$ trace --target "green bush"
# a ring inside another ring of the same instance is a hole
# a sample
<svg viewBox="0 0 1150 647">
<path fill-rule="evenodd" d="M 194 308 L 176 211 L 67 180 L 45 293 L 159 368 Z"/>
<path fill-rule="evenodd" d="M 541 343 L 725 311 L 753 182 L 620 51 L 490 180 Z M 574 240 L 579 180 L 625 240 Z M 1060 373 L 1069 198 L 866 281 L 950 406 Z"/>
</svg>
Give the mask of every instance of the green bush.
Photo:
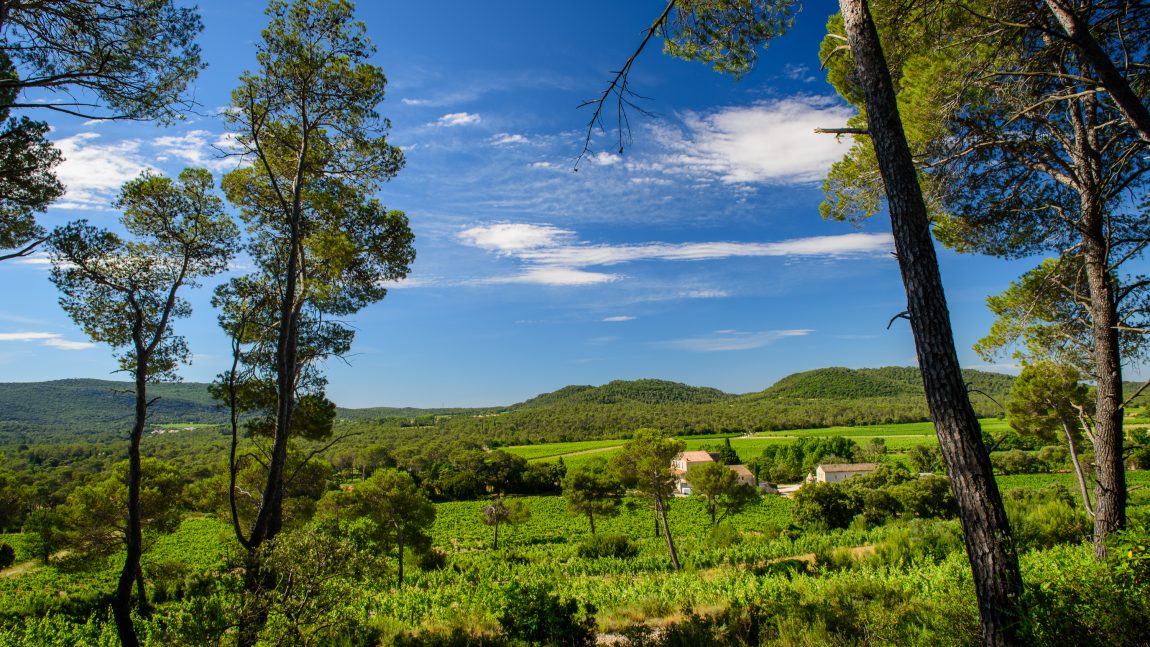
<svg viewBox="0 0 1150 647">
<path fill-rule="evenodd" d="M 498 620 L 508 637 L 525 641 L 531 644 L 579 647 L 594 645 L 596 636 L 595 631 L 594 607 L 588 607 L 581 610 L 579 604 L 573 600 L 560 598 L 544 585 L 523 585 L 514 582 L 505 592 L 505 602 Z"/>
<path fill-rule="evenodd" d="M 1089 520 L 1083 512 L 1075 508 L 1074 500 L 1064 486 L 1054 484 L 1040 490 L 1015 489 L 1009 492 L 1004 503 L 1017 546 L 1021 550 L 1052 547 L 1056 545 L 1081 542 L 1090 535 L 1092 528 Z"/>
<path fill-rule="evenodd" d="M 900 484 L 890 489 L 891 493 L 898 501 L 905 515 L 923 518 L 951 518 L 957 515 L 957 502 L 951 489 L 949 479 L 940 476 L 926 475 Z"/>
<path fill-rule="evenodd" d="M 1074 645 L 1078 647 L 1132 647 L 1150 645 L 1150 579 L 1138 577 L 1135 572 L 1124 568 L 1125 561 L 1130 559 L 1129 554 L 1116 554 L 1107 562 L 1095 562 L 1090 544 L 1064 546 L 1031 554 L 1024 566 L 1025 595 L 1023 608 L 1027 610 L 1025 627 L 1030 644 L 1041 646 Z"/>
<path fill-rule="evenodd" d="M 795 504 L 792 512 L 795 522 L 804 526 L 824 526 L 828 528 L 847 528 L 856 515 L 862 512 L 863 504 L 858 494 L 839 483 L 817 482 L 804 484 L 794 495 Z"/>
<path fill-rule="evenodd" d="M 617 558 L 621 559 L 632 558 L 638 555 L 639 550 L 637 546 L 626 537 L 619 535 L 595 535 L 583 541 L 579 546 L 577 550 L 579 557 L 587 559 L 602 558 Z"/>
<path fill-rule="evenodd" d="M 723 523 L 716 526 L 710 530 L 707 541 L 708 545 L 713 548 L 729 548 L 742 542 L 742 536 L 738 530 L 730 524 Z"/>
<path fill-rule="evenodd" d="M 955 522 L 944 522 L 915 519 L 909 523 L 893 528 L 882 541 L 875 545 L 875 559 L 883 564 L 905 568 L 926 563 L 937 563 L 946 558 L 950 553 L 964 550 L 961 534 Z"/>
</svg>

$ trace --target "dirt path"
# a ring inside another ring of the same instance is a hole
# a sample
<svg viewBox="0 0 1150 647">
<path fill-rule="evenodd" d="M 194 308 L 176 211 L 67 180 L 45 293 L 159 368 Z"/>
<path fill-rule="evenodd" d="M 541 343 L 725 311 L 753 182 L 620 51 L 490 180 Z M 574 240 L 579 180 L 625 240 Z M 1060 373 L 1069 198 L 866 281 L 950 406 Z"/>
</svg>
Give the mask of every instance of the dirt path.
<svg viewBox="0 0 1150 647">
<path fill-rule="evenodd" d="M 619 449 L 623 444 L 605 447 L 589 449 L 566 453 L 535 457 L 529 460 L 529 462 L 549 460 L 561 458 L 598 453 Z"/>
<path fill-rule="evenodd" d="M 29 560 L 12 566 L 7 569 L 0 571 L 0 577 L 16 577 L 24 575 L 37 569 L 40 565 L 34 560 Z"/>
</svg>

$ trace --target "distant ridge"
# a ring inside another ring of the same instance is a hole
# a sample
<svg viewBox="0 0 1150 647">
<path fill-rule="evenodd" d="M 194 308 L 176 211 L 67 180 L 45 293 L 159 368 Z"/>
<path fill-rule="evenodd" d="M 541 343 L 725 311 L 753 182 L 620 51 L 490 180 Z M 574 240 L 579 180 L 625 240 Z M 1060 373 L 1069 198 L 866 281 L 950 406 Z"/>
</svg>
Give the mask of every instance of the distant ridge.
<svg viewBox="0 0 1150 647">
<path fill-rule="evenodd" d="M 915 367 L 891 367 L 852 369 L 840 367 L 830 367 L 793 374 L 783 378 L 764 391 L 743 397 L 755 399 L 817 399 L 850 400 L 863 398 L 917 396 L 925 396 L 920 371 Z M 963 369 L 963 376 L 968 388 L 1003 402 L 1008 395 L 1015 378 L 1011 375 L 968 369 Z"/>
<path fill-rule="evenodd" d="M 0 383 L 0 435 L 27 435 L 32 440 L 43 441 L 56 434 L 82 436 L 126 432 L 131 425 L 134 399 L 131 382 L 90 379 L 65 379 L 43 382 L 15 383 Z M 149 396 L 157 399 L 150 409 L 150 420 L 155 423 L 224 423 L 228 416 L 211 400 L 205 383 L 162 383 L 148 385 Z"/>
<path fill-rule="evenodd" d="M 717 402 L 737 397 L 717 389 L 706 387 L 695 387 L 676 382 L 654 379 L 641 379 L 628 381 L 617 380 L 598 387 L 582 385 L 565 387 L 554 392 L 542 394 L 510 408 L 514 410 L 573 404 L 598 404 L 605 405 L 630 403 L 653 404 L 673 404 L 677 403 L 702 404 Z"/>
<path fill-rule="evenodd" d="M 767 430 L 840 425 L 881 424 L 929 419 L 919 371 L 915 367 L 851 368 L 832 367 L 791 374 L 764 390 L 740 395 L 660 379 L 616 380 L 600 386 L 570 385 L 514 405 L 479 408 L 450 408 L 378 407 L 336 410 L 340 420 L 375 422 L 391 428 L 438 428 L 447 433 L 516 444 L 565 438 L 569 440 L 624 437 L 643 425 L 681 434 Z M 68 379 L 45 382 L 0 383 L 0 443 L 69 442 L 121 438 L 131 422 L 132 400 L 129 382 L 88 379 Z M 195 423 L 225 424 L 228 416 L 209 397 L 206 383 L 151 384 L 148 391 L 159 398 L 151 411 L 151 424 Z M 1001 416 L 1014 376 L 967 369 L 964 374 L 976 412 L 981 416 Z M 1127 382 L 1128 393 L 1139 385 Z M 1150 394 L 1143 394 L 1140 402 L 1150 401 Z"/>
</svg>

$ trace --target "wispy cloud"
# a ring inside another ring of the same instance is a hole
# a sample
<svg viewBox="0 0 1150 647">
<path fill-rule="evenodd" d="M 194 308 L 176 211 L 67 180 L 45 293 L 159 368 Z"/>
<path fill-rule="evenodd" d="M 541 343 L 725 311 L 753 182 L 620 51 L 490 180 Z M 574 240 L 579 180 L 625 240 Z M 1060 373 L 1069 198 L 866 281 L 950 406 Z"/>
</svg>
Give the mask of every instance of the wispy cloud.
<svg viewBox="0 0 1150 647">
<path fill-rule="evenodd" d="M 682 293 L 681 296 L 685 298 L 701 299 L 716 298 L 725 298 L 731 295 L 728 291 L 716 289 L 711 289 L 709 290 L 693 290 Z"/>
<path fill-rule="evenodd" d="M 622 322 L 631 321 L 636 319 L 636 317 L 627 315 L 619 315 L 615 316 L 611 316 L 607 317 L 602 320 L 604 322 Z"/>
<path fill-rule="evenodd" d="M 530 267 L 517 274 L 509 276 L 495 277 L 478 281 L 479 283 L 494 284 L 530 284 L 552 286 L 584 286 L 615 282 L 623 279 L 622 275 L 587 271 L 578 268 L 560 267 Z"/>
<path fill-rule="evenodd" d="M 226 157 L 225 152 L 231 151 L 234 138 L 229 132 L 222 135 L 203 130 L 193 130 L 178 136 L 164 136 L 153 139 L 151 144 L 157 151 L 156 161 L 174 159 L 194 166 L 206 168 L 218 172 L 230 170 L 238 166 L 241 160 L 237 157 Z"/>
<path fill-rule="evenodd" d="M 479 114 L 464 112 L 444 114 L 436 121 L 436 125 L 446 127 L 450 127 L 475 124 L 481 122 L 481 117 Z"/>
<path fill-rule="evenodd" d="M 684 129 L 663 128 L 659 130 L 664 144 L 670 151 L 662 160 L 663 165 L 689 175 L 705 174 L 727 183 L 799 184 L 821 181 L 832 164 L 844 155 L 849 144 L 829 135 L 814 134 L 814 128 L 840 126 L 854 113 L 851 109 L 825 97 L 794 97 L 743 107 L 730 107 L 712 113 L 684 115 Z"/>
<path fill-rule="evenodd" d="M 579 241 L 575 232 L 548 224 L 496 223 L 469 227 L 459 232 L 458 239 L 467 245 L 522 261 L 526 265 L 524 271 L 513 276 L 487 280 L 483 282 L 536 283 L 551 285 L 583 285 L 616 281 L 624 277 L 620 275 L 586 271 L 588 267 L 609 266 L 638 261 L 709 261 L 743 257 L 843 257 L 886 254 L 893 244 L 888 234 L 856 233 L 834 236 L 819 236 L 767 243 L 725 242 L 684 243 L 655 243 L 620 245 L 592 245 Z M 714 293 L 701 293 L 689 295 L 696 298 L 727 296 Z"/>
<path fill-rule="evenodd" d="M 716 331 L 709 336 L 666 341 L 655 343 L 659 347 L 696 352 L 718 352 L 748 350 L 760 348 L 774 343 L 785 338 L 806 336 L 814 331 L 810 329 L 793 329 L 789 330 L 773 330 L 754 332 L 745 332 L 734 330 L 724 330 Z"/>
<path fill-rule="evenodd" d="M 58 333 L 34 331 L 21 332 L 0 333 L 0 342 L 39 342 L 39 345 L 64 350 L 81 350 L 91 348 L 96 345 L 90 342 L 65 340 L 62 335 Z"/>
<path fill-rule="evenodd" d="M 101 134 L 85 132 L 55 141 L 55 145 L 61 152 L 64 160 L 57 169 L 57 175 L 68 191 L 54 207 L 83 210 L 98 210 L 109 209 L 111 201 L 122 184 L 146 170 L 156 170 L 154 166 L 147 162 L 141 151 L 142 141 L 133 139 L 101 144 Z"/>
<path fill-rule="evenodd" d="M 498 133 L 491 138 L 491 142 L 496 145 L 527 144 L 529 141 L 526 136 L 520 134 Z"/>
<path fill-rule="evenodd" d="M 56 173 L 67 189 L 65 196 L 54 204 L 54 208 L 81 210 L 108 210 L 116 197 L 122 185 L 145 171 L 162 172 L 161 166 L 172 166 L 168 170 L 174 174 L 187 165 L 203 167 L 218 172 L 229 170 L 242 164 L 238 157 L 223 157 L 223 151 L 230 151 L 233 136 L 197 129 L 178 135 L 168 135 L 147 139 L 132 138 L 115 141 L 106 140 L 99 132 L 84 132 L 54 141 L 64 158 Z"/>
<path fill-rule="evenodd" d="M 475 226 L 465 229 L 458 234 L 459 239 L 466 244 L 486 250 L 508 255 L 532 249 L 553 247 L 563 242 L 574 238 L 574 232 L 566 230 L 547 224 L 542 225 L 521 223 L 495 223 L 495 224 Z"/>
</svg>

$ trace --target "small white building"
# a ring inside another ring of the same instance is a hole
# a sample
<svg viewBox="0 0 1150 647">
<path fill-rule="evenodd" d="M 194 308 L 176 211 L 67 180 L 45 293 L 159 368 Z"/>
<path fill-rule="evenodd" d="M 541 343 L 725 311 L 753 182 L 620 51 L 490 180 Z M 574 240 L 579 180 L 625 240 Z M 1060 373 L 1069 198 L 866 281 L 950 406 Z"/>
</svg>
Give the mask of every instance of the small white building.
<svg viewBox="0 0 1150 647">
<path fill-rule="evenodd" d="M 880 465 L 876 463 L 862 463 L 858 464 L 821 464 L 816 467 L 816 482 L 840 482 L 852 477 L 869 473 L 877 468 Z"/>
</svg>

